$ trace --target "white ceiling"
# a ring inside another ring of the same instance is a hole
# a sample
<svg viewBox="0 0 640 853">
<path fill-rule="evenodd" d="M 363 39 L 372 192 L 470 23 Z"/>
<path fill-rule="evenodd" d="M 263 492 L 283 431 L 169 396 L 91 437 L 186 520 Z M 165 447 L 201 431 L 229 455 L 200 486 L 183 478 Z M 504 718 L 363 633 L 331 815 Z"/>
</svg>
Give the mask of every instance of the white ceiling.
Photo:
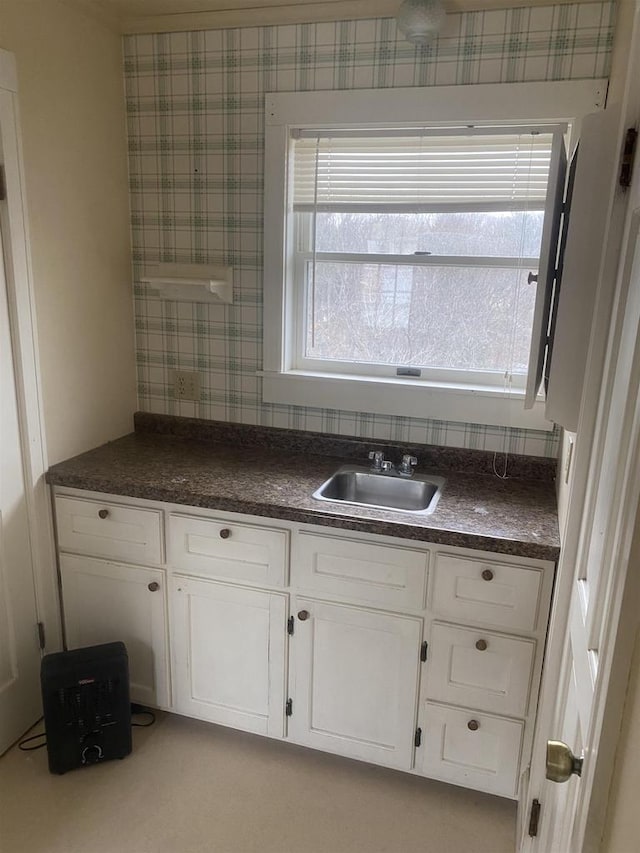
<svg viewBox="0 0 640 853">
<path fill-rule="evenodd" d="M 164 32 L 225 27 L 380 17 L 393 17 L 402 0 L 194 0 L 193 0 L 70 0 L 97 15 L 122 33 Z M 577 0 L 444 0 L 447 11 L 454 12 L 524 6 L 541 6 Z"/>
</svg>

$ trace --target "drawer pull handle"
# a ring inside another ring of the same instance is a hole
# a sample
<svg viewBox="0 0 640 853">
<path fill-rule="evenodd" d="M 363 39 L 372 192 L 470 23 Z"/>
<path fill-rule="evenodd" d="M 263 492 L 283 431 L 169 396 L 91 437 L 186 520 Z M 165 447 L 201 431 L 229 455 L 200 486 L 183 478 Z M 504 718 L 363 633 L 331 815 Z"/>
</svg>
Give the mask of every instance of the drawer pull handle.
<svg viewBox="0 0 640 853">
<path fill-rule="evenodd" d="M 98 515 L 100 519 L 106 519 L 109 515 L 109 510 L 107 509 L 101 509 L 98 511 Z"/>
<path fill-rule="evenodd" d="M 493 580 L 494 576 L 494 575 L 493 571 L 489 569 L 486 569 L 482 571 L 482 577 L 485 581 L 489 581 Z"/>
<path fill-rule="evenodd" d="M 226 539 L 230 537 L 231 535 L 231 530 L 227 528 L 222 528 L 224 529 L 221 529 L 219 534 L 221 538 Z"/>
<path fill-rule="evenodd" d="M 480 728 L 478 721 L 474 719 L 473 719 L 468 722 L 467 726 L 470 731 L 476 731 Z"/>
<path fill-rule="evenodd" d="M 299 620 L 304 621 L 308 619 L 310 615 L 309 611 L 305 610 L 302 610 L 298 612 L 298 616 Z"/>
<path fill-rule="evenodd" d="M 475 646 L 477 650 L 482 652 L 486 650 L 488 646 L 488 645 L 486 641 L 487 640 L 481 639 L 476 642 Z"/>
<path fill-rule="evenodd" d="M 148 584 L 148 590 L 152 592 L 158 591 L 160 589 L 160 585 L 158 582 L 154 581 Z"/>
</svg>

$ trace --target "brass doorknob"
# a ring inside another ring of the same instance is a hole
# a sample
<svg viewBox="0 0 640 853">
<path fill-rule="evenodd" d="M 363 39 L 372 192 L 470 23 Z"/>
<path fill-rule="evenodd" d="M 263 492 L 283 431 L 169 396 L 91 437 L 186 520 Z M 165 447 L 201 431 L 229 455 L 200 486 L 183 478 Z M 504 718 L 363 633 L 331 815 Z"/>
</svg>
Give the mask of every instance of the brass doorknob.
<svg viewBox="0 0 640 853">
<path fill-rule="evenodd" d="M 564 743 L 559 741 L 549 740 L 547 744 L 546 773 L 546 778 L 551 781 L 562 783 L 568 781 L 572 775 L 581 776 L 583 761 L 582 757 L 578 758 L 574 755 L 569 747 Z"/>
</svg>

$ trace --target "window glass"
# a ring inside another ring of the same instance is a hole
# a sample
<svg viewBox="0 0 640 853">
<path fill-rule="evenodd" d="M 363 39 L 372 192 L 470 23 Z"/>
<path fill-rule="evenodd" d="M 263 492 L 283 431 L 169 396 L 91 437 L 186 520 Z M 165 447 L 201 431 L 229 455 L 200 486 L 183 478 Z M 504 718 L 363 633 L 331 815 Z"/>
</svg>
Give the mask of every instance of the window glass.
<svg viewBox="0 0 640 853">
<path fill-rule="evenodd" d="M 512 258 L 525 257 L 537 258 L 540 252 L 544 210 L 524 211 L 405 213 L 363 212 L 317 212 L 316 217 L 316 252 L 392 254 L 413 254 L 417 252 L 438 255 L 504 257 Z"/>
<path fill-rule="evenodd" d="M 479 371 L 503 371 L 510 365 L 513 373 L 526 373 L 536 288 L 527 284 L 528 270 L 480 267 L 422 266 L 374 263 L 328 262 L 315 260 L 315 287 L 313 287 L 313 262 L 307 263 L 305 357 L 319 360 Z"/>
</svg>

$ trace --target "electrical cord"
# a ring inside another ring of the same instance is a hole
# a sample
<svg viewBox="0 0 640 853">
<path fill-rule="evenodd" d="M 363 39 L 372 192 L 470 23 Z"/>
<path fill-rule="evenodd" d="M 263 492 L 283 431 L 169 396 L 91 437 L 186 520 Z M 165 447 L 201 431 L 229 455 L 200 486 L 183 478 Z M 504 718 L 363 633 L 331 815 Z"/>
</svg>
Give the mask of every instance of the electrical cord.
<svg viewBox="0 0 640 853">
<path fill-rule="evenodd" d="M 25 738 L 18 743 L 19 749 L 23 751 L 34 751 L 41 748 L 45 747 L 47 743 L 46 740 L 39 744 L 34 746 L 25 746 L 23 745 L 38 739 L 46 737 L 46 731 L 41 733 Z"/>
<path fill-rule="evenodd" d="M 150 709 L 136 703 L 131 703 L 131 712 L 132 716 L 142 715 L 146 715 L 150 718 L 148 722 L 143 723 L 131 721 L 131 727 L 150 727 L 155 723 L 156 719 L 155 713 Z M 18 748 L 22 751 L 34 751 L 43 748 L 48 744 L 46 740 L 34 746 L 26 746 L 24 745 L 40 738 L 46 738 L 46 731 L 23 739 L 18 744 Z"/>
<path fill-rule="evenodd" d="M 149 722 L 144 723 L 134 722 L 130 723 L 132 727 L 148 727 L 154 724 L 156 720 L 155 713 L 149 709 L 136 703 L 131 703 L 131 715 L 148 715 L 150 718 Z"/>
</svg>

